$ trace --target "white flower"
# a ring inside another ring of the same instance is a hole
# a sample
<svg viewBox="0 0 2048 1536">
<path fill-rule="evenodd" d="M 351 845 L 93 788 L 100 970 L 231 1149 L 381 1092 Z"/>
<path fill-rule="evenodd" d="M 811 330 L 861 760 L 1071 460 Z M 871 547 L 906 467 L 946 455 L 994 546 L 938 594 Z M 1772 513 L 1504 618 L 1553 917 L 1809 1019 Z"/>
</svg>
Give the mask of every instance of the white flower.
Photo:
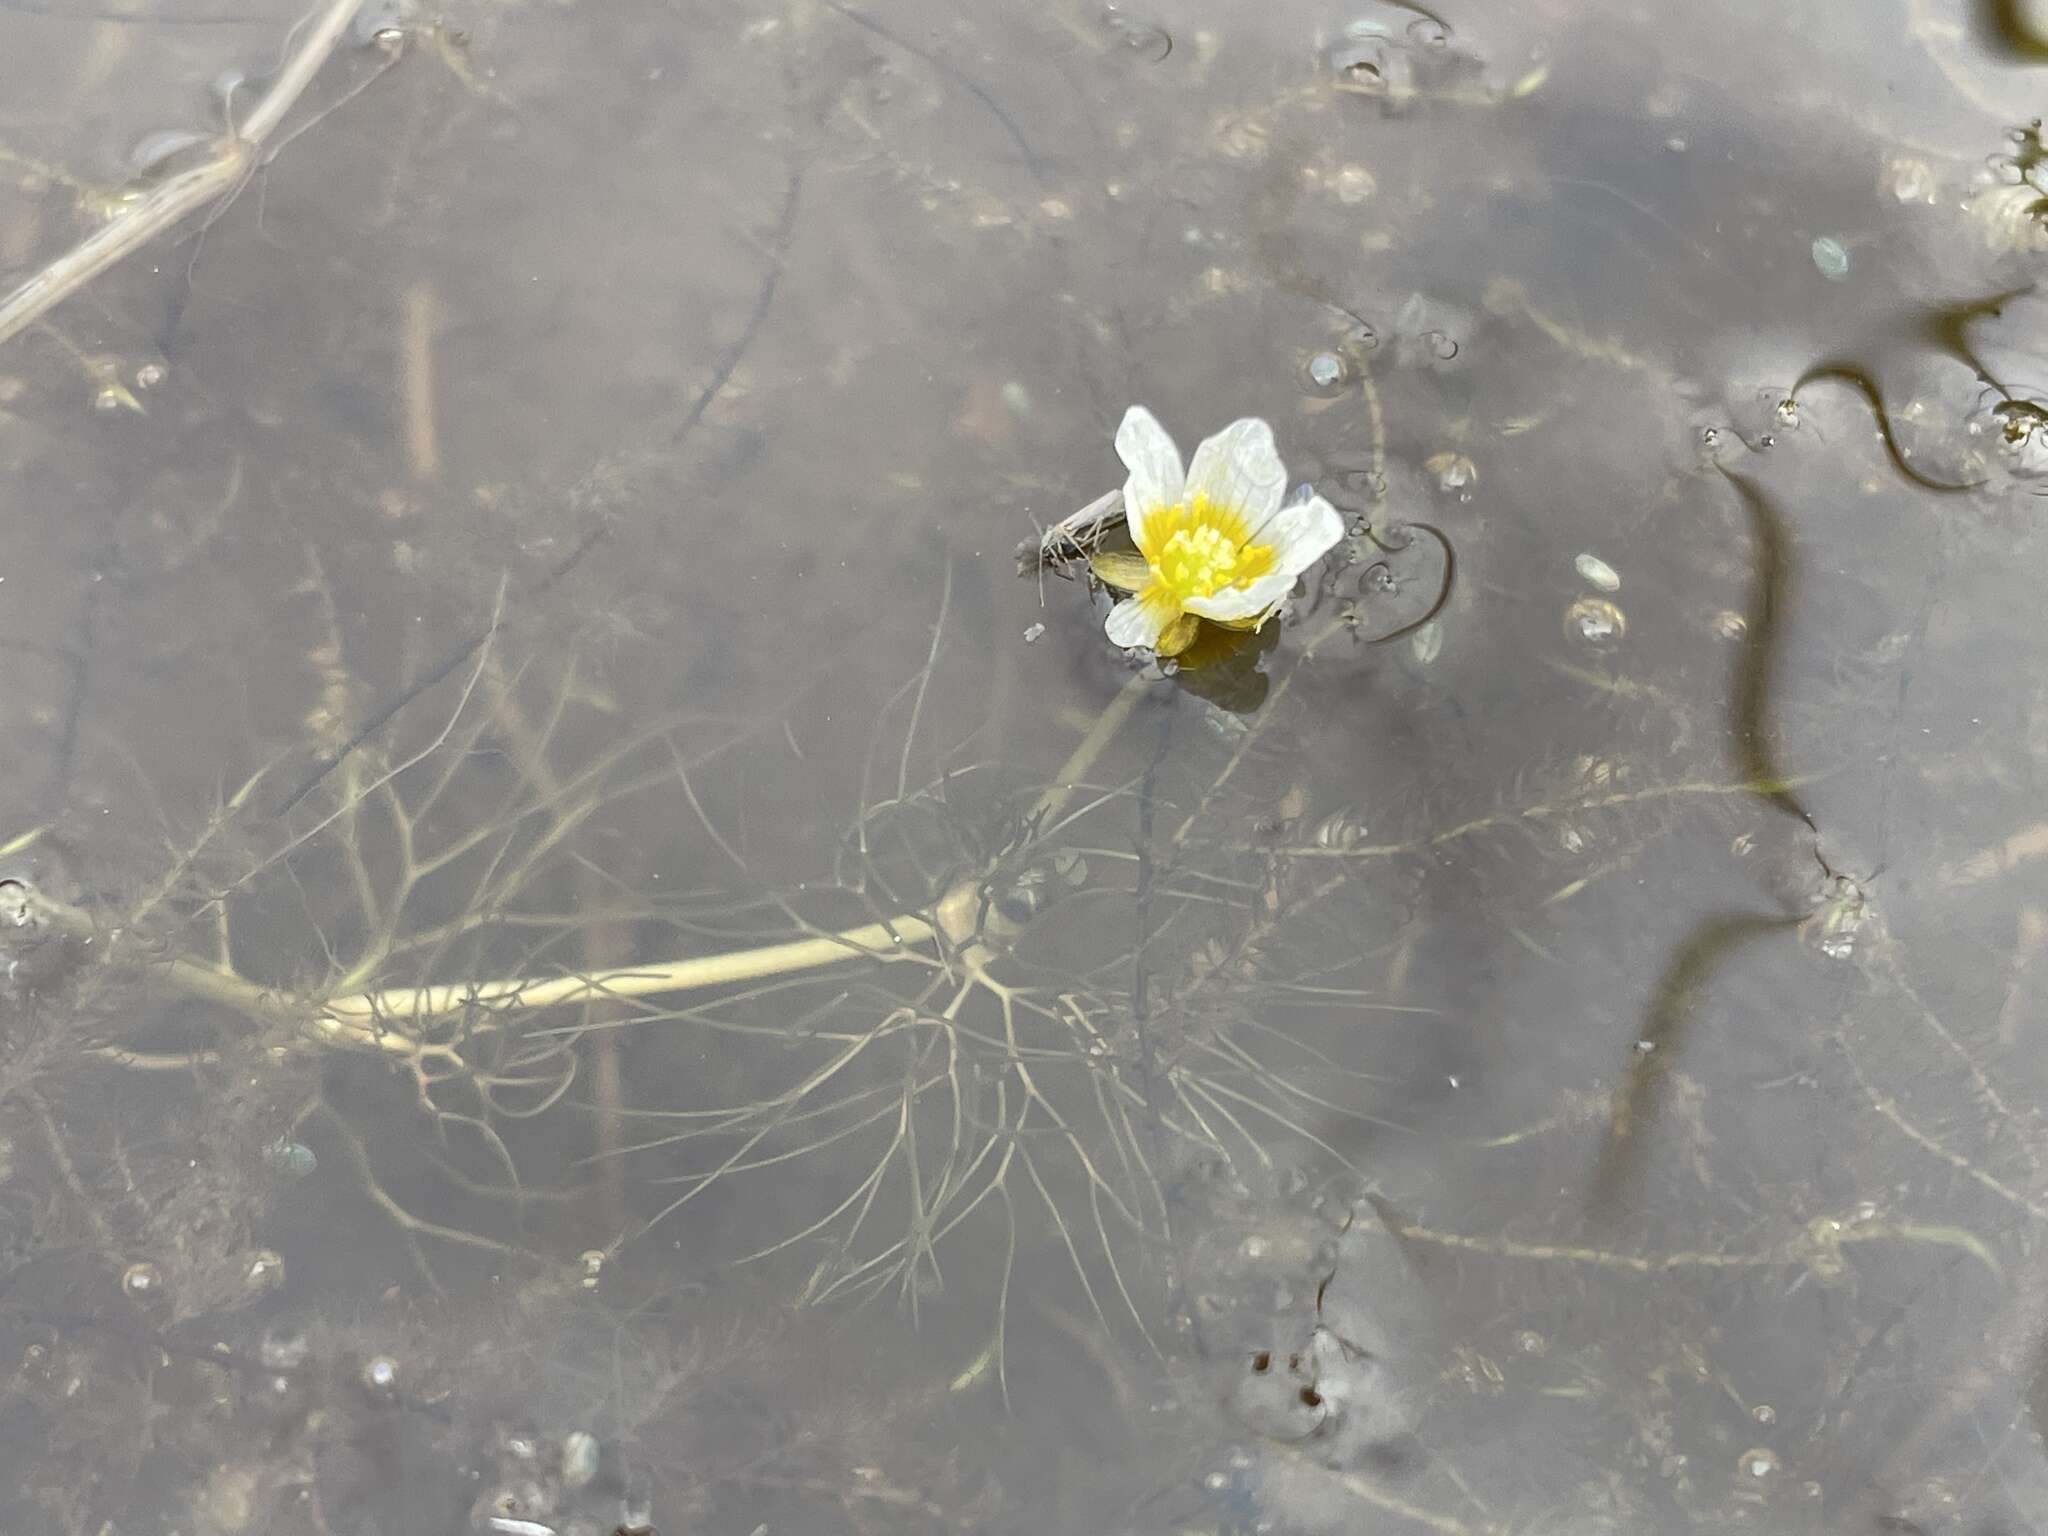
<svg viewBox="0 0 2048 1536">
<path fill-rule="evenodd" d="M 1117 431 L 1116 448 L 1129 473 L 1123 493 L 1129 532 L 1145 565 L 1144 579 L 1108 616 L 1105 633 L 1118 646 L 1148 648 L 1163 656 L 1176 655 L 1194 641 L 1201 618 L 1240 630 L 1260 627 L 1306 569 L 1338 543 L 1345 529 L 1338 512 L 1319 495 L 1283 507 L 1287 477 L 1267 421 L 1242 418 L 1201 443 L 1186 471 L 1173 440 L 1146 407 L 1131 406 Z"/>
</svg>

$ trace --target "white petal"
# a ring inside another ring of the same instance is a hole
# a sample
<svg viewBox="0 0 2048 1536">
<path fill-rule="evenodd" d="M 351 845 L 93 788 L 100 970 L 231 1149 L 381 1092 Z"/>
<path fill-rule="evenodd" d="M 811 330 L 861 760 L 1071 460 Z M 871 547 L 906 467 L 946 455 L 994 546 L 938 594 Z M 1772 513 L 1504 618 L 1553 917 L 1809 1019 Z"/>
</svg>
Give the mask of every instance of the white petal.
<svg viewBox="0 0 2048 1536">
<path fill-rule="evenodd" d="M 1243 418 L 1203 441 L 1196 451 L 1186 479 L 1185 495 L 1203 495 L 1216 505 L 1239 513 L 1254 530 L 1278 511 L 1286 488 L 1286 472 L 1276 450 L 1271 426 L 1260 418 Z"/>
<path fill-rule="evenodd" d="M 1131 539 L 1141 545 L 1144 519 L 1152 509 L 1176 504 L 1182 497 L 1185 477 L 1181 458 L 1175 442 L 1151 412 L 1140 404 L 1128 408 L 1115 436 L 1116 451 L 1129 472 L 1123 495 Z"/>
<path fill-rule="evenodd" d="M 1299 575 L 1340 541 L 1344 533 L 1343 519 L 1326 500 L 1319 496 L 1281 508 L 1255 537 L 1274 548 L 1274 568 L 1244 586 L 1225 588 L 1208 597 L 1187 599 L 1186 610 L 1216 621 L 1242 621 L 1262 614 L 1289 593 Z"/>
<path fill-rule="evenodd" d="M 1287 596 L 1298 578 L 1298 573 L 1274 570 L 1243 586 L 1223 588 L 1209 597 L 1189 597 L 1185 602 L 1186 611 L 1219 622 L 1238 622 L 1259 616 Z"/>
<path fill-rule="evenodd" d="M 1344 537 L 1345 522 L 1333 506 L 1320 496 L 1312 496 L 1308 500 L 1282 508 L 1255 536 L 1257 542 L 1274 548 L 1274 571 L 1297 576 L 1321 558 Z"/>
<path fill-rule="evenodd" d="M 1105 633 L 1113 644 L 1127 649 L 1154 647 L 1166 624 L 1174 616 L 1158 605 L 1146 603 L 1134 596 L 1117 603 L 1105 621 Z"/>
</svg>

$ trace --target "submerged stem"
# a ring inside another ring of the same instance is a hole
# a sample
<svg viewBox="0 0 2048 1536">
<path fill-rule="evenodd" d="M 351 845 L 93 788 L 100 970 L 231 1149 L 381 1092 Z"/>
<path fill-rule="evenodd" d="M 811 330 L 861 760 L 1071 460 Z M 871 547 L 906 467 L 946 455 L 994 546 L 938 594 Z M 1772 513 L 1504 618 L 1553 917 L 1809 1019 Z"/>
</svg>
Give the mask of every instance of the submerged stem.
<svg viewBox="0 0 2048 1536">
<path fill-rule="evenodd" d="M 0 300 L 0 345 L 29 326 L 44 314 L 163 231 L 235 188 L 255 165 L 259 148 L 326 62 L 363 0 L 330 0 L 239 131 L 222 135 L 205 161 L 163 181 Z"/>
<path fill-rule="evenodd" d="M 852 958 L 890 958 L 928 940 L 935 930 L 923 919 L 907 914 L 893 919 L 814 938 L 713 955 L 635 966 L 597 974 L 507 979 L 371 991 L 329 999 L 321 1007 L 322 1016 L 341 1025 L 373 1025 L 378 1021 L 415 1021 L 445 1016 L 469 1007 L 537 1009 L 609 999 L 647 997 L 701 989 L 818 968 Z"/>
</svg>

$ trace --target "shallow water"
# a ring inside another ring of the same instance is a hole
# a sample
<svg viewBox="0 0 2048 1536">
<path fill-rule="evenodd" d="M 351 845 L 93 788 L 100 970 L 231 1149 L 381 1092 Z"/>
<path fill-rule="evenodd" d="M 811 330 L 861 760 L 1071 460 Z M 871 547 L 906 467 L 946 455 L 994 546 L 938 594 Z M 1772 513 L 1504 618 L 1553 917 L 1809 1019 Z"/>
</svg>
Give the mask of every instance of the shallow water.
<svg viewBox="0 0 2048 1536">
<path fill-rule="evenodd" d="M 307 126 L 205 229 L 161 238 L 0 349 L 0 632 L 10 978 L 0 1019 L 0 1478 L 8 1531 L 1259 1531 L 2028 1530 L 2048 1519 L 2042 976 L 2048 973 L 2048 631 L 2040 617 L 2042 227 L 2015 180 L 2043 75 L 2026 7 L 1867 6 L 1854 27 L 1773 7 L 1314 8 L 583 3 L 422 11 L 384 46 L 350 39 L 285 127 Z M 1132 400 L 1192 444 L 1250 413 L 1354 530 L 1257 649 L 1166 678 L 1111 651 L 1084 581 L 1017 578 L 1012 547 L 1121 481 L 1109 438 Z M 0 0 L 0 271 L 11 286 L 116 208 L 134 144 L 246 108 L 295 18 L 286 6 L 136 12 Z"/>
</svg>

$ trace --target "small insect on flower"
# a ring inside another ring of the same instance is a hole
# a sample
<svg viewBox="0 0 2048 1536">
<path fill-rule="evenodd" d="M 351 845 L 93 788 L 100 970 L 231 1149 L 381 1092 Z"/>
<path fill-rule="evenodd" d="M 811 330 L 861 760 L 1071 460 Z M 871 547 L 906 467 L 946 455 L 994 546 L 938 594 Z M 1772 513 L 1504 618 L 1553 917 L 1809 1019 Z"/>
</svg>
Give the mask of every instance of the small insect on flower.
<svg viewBox="0 0 2048 1536">
<path fill-rule="evenodd" d="M 1175 442 L 1148 409 L 1132 405 L 1123 418 L 1114 442 L 1129 475 L 1122 495 L 1133 552 L 1098 551 L 1089 558 L 1094 573 L 1110 587 L 1129 594 L 1108 614 L 1105 633 L 1118 646 L 1149 649 L 1162 657 L 1174 657 L 1193 644 L 1203 620 L 1234 630 L 1257 630 L 1271 616 L 1301 574 L 1339 542 L 1345 529 L 1339 513 L 1320 495 L 1282 506 L 1288 480 L 1267 421 L 1242 418 L 1201 443 L 1185 471 Z"/>
</svg>

